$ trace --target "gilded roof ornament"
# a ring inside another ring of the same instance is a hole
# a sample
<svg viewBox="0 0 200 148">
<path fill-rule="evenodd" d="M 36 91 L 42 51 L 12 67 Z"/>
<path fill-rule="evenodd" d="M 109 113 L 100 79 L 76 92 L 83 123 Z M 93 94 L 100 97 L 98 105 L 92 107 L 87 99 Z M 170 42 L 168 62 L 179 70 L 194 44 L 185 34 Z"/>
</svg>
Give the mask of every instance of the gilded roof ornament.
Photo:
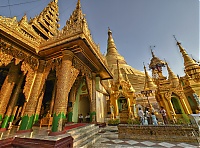
<svg viewBox="0 0 200 148">
<path fill-rule="evenodd" d="M 165 62 L 167 67 L 168 73 L 168 77 L 169 81 L 173 84 L 172 85 L 176 87 L 179 83 L 179 79 L 178 79 L 177 75 L 174 74 L 174 73 L 169 66 L 167 62 Z"/>
<path fill-rule="evenodd" d="M 178 46 L 181 53 L 184 59 L 184 65 L 187 70 L 187 67 L 194 66 L 198 65 L 197 64 L 187 53 L 185 49 L 181 46 L 181 43 L 177 41 L 176 37 L 174 36 L 175 39 L 177 43 L 177 47 Z"/>
<path fill-rule="evenodd" d="M 58 1 L 56 0 L 54 0 L 50 2 L 47 7 L 45 7 L 41 13 L 30 21 L 30 23 L 40 31 L 43 36 L 44 39 L 47 39 L 53 36 L 57 35 L 59 26 L 58 21 L 59 21 L 58 14 L 58 10 L 59 8 L 57 3 Z M 40 26 L 42 25 L 43 27 Z"/>
<path fill-rule="evenodd" d="M 114 40 L 112 36 L 112 30 L 111 32 L 110 28 L 108 28 L 108 33 L 107 48 L 107 52 L 106 57 L 108 64 L 112 65 L 113 64 L 117 64 L 117 59 L 119 63 L 120 64 L 127 64 L 124 58 L 124 57 L 119 54 L 115 44 Z"/>
<path fill-rule="evenodd" d="M 144 63 L 143 62 L 145 74 L 145 81 L 144 90 L 149 89 L 153 89 L 151 90 L 156 89 L 156 85 L 154 83 L 152 79 L 149 75 L 146 69 L 146 67 Z"/>
<path fill-rule="evenodd" d="M 149 68 L 152 69 L 157 69 L 158 71 L 162 71 L 162 67 L 166 66 L 165 65 L 165 62 L 161 60 L 157 57 L 155 56 L 151 48 L 152 57 L 151 61 L 149 65 Z"/>
</svg>

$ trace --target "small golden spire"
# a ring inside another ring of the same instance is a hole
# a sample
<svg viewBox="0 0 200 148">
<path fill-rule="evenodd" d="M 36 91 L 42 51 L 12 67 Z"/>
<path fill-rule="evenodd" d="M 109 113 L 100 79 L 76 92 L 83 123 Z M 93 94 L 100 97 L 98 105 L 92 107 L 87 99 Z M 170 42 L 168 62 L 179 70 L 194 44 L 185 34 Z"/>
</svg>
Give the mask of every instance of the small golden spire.
<svg viewBox="0 0 200 148">
<path fill-rule="evenodd" d="M 146 67 L 144 63 L 145 62 L 143 62 L 145 74 L 145 81 L 144 90 L 149 89 L 155 89 L 156 87 L 156 86 L 153 82 L 146 69 Z"/>
<path fill-rule="evenodd" d="M 181 43 L 177 41 L 177 38 L 176 40 L 175 35 L 174 37 L 176 41 L 180 51 L 184 60 L 184 65 L 185 69 L 189 69 L 188 70 L 192 69 L 192 67 L 197 66 L 199 65 L 190 57 L 186 51 L 181 45 Z"/>
<path fill-rule="evenodd" d="M 151 53 L 153 58 L 155 57 L 154 52 L 153 54 L 152 46 L 150 46 Z M 155 47 L 154 45 L 153 47 Z"/>
<path fill-rule="evenodd" d="M 166 67 L 167 65 L 168 74 L 168 78 L 170 82 L 171 82 L 174 87 L 176 87 L 179 83 L 179 79 L 178 78 L 171 69 L 166 61 L 165 60 Z"/>
<path fill-rule="evenodd" d="M 81 8 L 81 4 L 80 0 L 78 0 L 76 5 L 76 9 L 80 9 Z"/>
<path fill-rule="evenodd" d="M 117 59 L 119 63 L 122 64 L 126 64 L 126 62 L 124 58 L 124 57 L 119 54 L 115 44 L 114 40 L 112 36 L 112 32 L 108 26 L 108 33 L 107 48 L 107 52 L 106 57 L 108 64 L 116 64 Z"/>
</svg>

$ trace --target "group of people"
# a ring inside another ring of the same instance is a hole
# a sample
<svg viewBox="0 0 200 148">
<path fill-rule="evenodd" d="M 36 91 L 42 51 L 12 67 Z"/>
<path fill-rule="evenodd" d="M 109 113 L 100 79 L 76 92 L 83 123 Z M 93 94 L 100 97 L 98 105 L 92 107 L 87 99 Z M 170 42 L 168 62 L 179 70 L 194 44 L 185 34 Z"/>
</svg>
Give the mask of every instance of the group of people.
<svg viewBox="0 0 200 148">
<path fill-rule="evenodd" d="M 146 107 L 144 112 L 141 107 L 140 109 L 139 107 L 138 114 L 140 122 L 140 125 L 158 125 L 157 117 L 156 116 L 153 111 L 149 111 L 149 108 Z M 161 110 L 158 112 L 162 115 L 164 123 L 164 124 L 168 124 L 166 111 L 163 106 L 162 108 L 161 106 Z"/>
<path fill-rule="evenodd" d="M 90 116 L 88 112 L 87 115 L 85 116 L 85 120 L 88 124 L 90 121 Z M 82 123 L 83 123 L 83 120 L 84 118 L 82 114 L 80 114 L 78 118 L 80 120 L 77 122 Z"/>
</svg>

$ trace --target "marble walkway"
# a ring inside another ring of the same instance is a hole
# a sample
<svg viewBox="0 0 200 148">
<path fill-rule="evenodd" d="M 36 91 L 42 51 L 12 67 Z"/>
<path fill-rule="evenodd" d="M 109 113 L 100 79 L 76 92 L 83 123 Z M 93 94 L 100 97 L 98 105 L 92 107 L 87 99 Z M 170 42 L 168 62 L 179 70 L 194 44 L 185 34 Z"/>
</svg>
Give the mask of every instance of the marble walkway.
<svg viewBox="0 0 200 148">
<path fill-rule="evenodd" d="M 148 147 L 157 148 L 200 148 L 200 145 L 197 143 L 193 143 L 175 142 L 171 142 L 153 141 L 144 140 L 142 141 L 138 140 L 122 139 L 118 139 L 118 131 L 116 126 L 108 126 L 103 129 L 102 130 L 101 137 L 97 142 L 90 147 L 93 148 L 122 148 L 120 147 L 127 148 L 150 148 Z"/>
<path fill-rule="evenodd" d="M 144 141 L 138 140 L 122 139 L 118 139 L 118 131 L 117 126 L 107 126 L 101 129 L 100 135 L 101 133 L 101 138 L 96 141 L 92 146 L 89 146 L 89 148 L 122 148 L 120 147 L 127 148 L 147 148 L 151 147 L 156 148 L 200 148 L 200 146 L 198 143 L 194 143 L 174 142 L 170 142 L 154 141 L 142 140 Z M 17 136 L 22 137 L 35 137 L 43 139 L 50 139 L 53 137 L 51 136 L 47 136 L 49 131 L 48 129 L 47 131 L 47 127 L 37 128 L 39 127 L 34 127 L 34 132 L 30 134 L 30 133 L 26 135 L 27 134 L 20 134 Z M 0 134 L 0 140 L 3 139 L 11 137 L 17 134 L 16 133 L 17 128 L 13 128 L 13 129 L 2 133 L 1 131 Z"/>
</svg>

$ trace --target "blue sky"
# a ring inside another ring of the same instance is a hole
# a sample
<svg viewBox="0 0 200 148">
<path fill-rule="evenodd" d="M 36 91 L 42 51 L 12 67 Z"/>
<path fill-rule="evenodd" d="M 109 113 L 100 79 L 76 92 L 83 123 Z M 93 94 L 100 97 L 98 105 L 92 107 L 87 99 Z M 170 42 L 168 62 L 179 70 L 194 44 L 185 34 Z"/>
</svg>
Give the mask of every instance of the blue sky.
<svg viewBox="0 0 200 148">
<path fill-rule="evenodd" d="M 115 43 L 120 54 L 125 57 L 127 63 L 136 69 L 143 71 L 143 61 L 147 67 L 151 57 L 150 46 L 156 46 L 153 50 L 156 56 L 163 60 L 165 59 L 175 74 L 182 76 L 184 75 L 183 68 L 183 59 L 175 42 L 173 35 L 182 43 L 182 45 L 194 59 L 199 60 L 200 56 L 199 49 L 199 0 L 81 0 L 83 13 L 85 13 L 94 41 L 98 44 L 100 44 L 101 53 L 106 53 L 107 45 L 107 31 L 109 26 L 112 31 Z M 26 13 L 29 18 L 39 14 L 50 1 L 51 0 L 2 0 L 0 6 L 0 15 L 8 17 L 18 16 L 18 20 Z M 59 0 L 60 24 L 62 28 L 72 12 L 75 8 L 77 0 Z M 22 3 L 19 5 L 14 5 L 9 7 L 5 7 L 10 3 L 10 5 Z M 164 69 L 165 76 L 168 76 Z"/>
</svg>

